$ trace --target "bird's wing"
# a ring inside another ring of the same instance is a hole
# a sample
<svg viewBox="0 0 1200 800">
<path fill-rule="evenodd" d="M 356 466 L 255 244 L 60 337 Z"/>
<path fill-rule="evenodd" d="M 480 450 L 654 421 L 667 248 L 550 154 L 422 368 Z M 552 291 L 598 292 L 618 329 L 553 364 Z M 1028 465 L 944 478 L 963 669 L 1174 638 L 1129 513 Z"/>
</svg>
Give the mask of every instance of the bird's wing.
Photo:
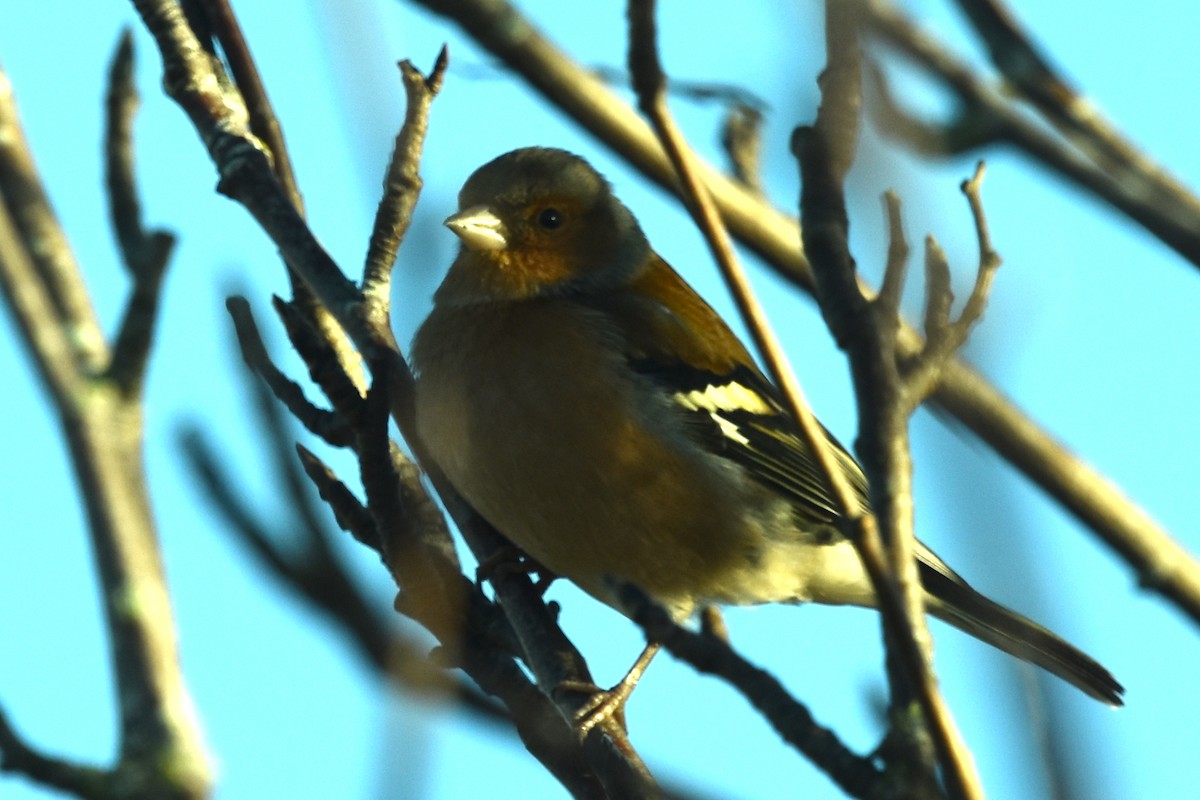
<svg viewBox="0 0 1200 800">
<path fill-rule="evenodd" d="M 685 427 L 695 440 L 711 452 L 739 464 L 756 480 L 790 499 L 799 513 L 815 522 L 832 523 L 838 516 L 837 505 L 832 498 L 824 475 L 792 419 L 776 399 L 775 390 L 757 370 L 739 368 L 730 373 L 719 375 L 679 363 L 669 364 L 656 360 L 633 360 L 631 365 L 635 371 L 651 379 L 666 392 L 685 420 Z M 867 483 L 856 462 L 827 430 L 821 429 L 865 508 Z"/>
<path fill-rule="evenodd" d="M 761 373 L 746 349 L 721 319 L 662 259 L 654 255 L 631 289 L 620 297 L 592 298 L 588 302 L 617 321 L 630 366 L 664 393 L 683 418 L 685 430 L 705 448 L 744 467 L 754 479 L 792 499 L 798 513 L 816 522 L 833 522 L 838 514 L 823 475 L 790 415 L 784 410 L 775 387 Z M 864 508 L 868 502 L 866 480 L 856 461 L 826 429 L 822 428 Z"/>
</svg>

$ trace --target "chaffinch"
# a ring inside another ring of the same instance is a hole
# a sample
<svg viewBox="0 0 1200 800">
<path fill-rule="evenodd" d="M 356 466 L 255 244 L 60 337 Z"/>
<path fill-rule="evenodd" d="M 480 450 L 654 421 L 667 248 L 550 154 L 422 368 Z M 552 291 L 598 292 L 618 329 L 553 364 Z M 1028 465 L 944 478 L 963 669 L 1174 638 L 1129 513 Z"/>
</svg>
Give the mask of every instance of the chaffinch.
<svg viewBox="0 0 1200 800">
<path fill-rule="evenodd" d="M 632 582 L 682 621 L 703 604 L 817 603 L 874 606 L 874 593 L 855 550 L 838 527 L 837 512 L 812 457 L 772 386 L 728 326 L 651 247 L 632 213 L 614 196 L 607 181 L 584 160 L 560 149 L 528 148 L 506 153 L 477 170 L 460 190 L 459 211 L 445 221 L 462 244 L 413 343 L 418 431 L 430 453 L 459 492 L 496 528 L 538 562 L 614 608 L 613 586 Z M 919 572 L 930 613 L 1003 651 L 1038 665 L 1105 703 L 1121 706 L 1123 688 L 1103 666 L 1041 626 L 979 594 L 929 549 L 918 543 Z M 867 507 L 867 482 L 855 459 L 829 435 L 841 467 Z"/>
</svg>

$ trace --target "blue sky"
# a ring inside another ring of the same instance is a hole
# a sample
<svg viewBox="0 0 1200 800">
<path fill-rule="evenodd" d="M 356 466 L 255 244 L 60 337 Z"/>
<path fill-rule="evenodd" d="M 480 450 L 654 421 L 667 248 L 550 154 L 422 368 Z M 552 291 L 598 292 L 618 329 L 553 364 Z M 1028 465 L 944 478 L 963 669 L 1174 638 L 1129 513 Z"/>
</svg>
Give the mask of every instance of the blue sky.
<svg viewBox="0 0 1200 800">
<path fill-rule="evenodd" d="M 273 249 L 240 208 L 212 193 L 214 172 L 182 113 L 160 94 L 158 58 L 139 29 L 139 159 L 148 221 L 177 230 L 182 238 L 166 284 L 162 330 L 147 387 L 147 460 L 188 677 L 218 763 L 221 798 L 560 797 L 562 791 L 507 739 L 496 739 L 463 715 L 387 695 L 332 629 L 276 590 L 220 528 L 180 460 L 176 435 L 183 423 L 199 425 L 227 449 L 240 483 L 266 515 L 283 516 L 249 413 L 222 301 L 233 286 L 262 306 L 287 287 Z M 1004 267 L 967 357 L 1038 420 L 1115 481 L 1193 551 L 1199 550 L 1200 420 L 1194 344 L 1200 337 L 1196 269 L 1098 202 L 1040 173 L 1018 154 L 991 151 L 984 199 Z M 442 42 L 449 41 L 454 65 L 434 110 L 423 173 L 427 185 L 410 240 L 401 251 L 394 314 L 399 341 L 407 342 L 454 251 L 453 237 L 440 226 L 463 179 L 482 162 L 513 147 L 539 143 L 579 151 L 606 173 L 662 253 L 726 314 L 732 310 L 699 237 L 678 207 L 627 170 L 582 131 L 498 70 L 452 27 L 400 3 L 355 0 L 334 4 L 240 4 L 243 22 L 284 126 L 315 232 L 339 262 L 352 271 L 362 259 L 380 179 L 404 102 L 393 64 L 405 56 L 427 69 Z M 1095 776 L 1083 797 L 1183 797 L 1200 782 L 1200 762 L 1173 757 L 1163 743 L 1194 741 L 1200 649 L 1194 626 L 1156 597 L 1138 591 L 1132 574 L 1079 524 L 988 451 L 923 411 L 914 421 L 917 520 L 921 536 L 980 589 L 1043 621 L 1101 660 L 1127 687 L 1128 708 L 1113 712 L 1052 681 L 1041 681 L 1078 741 L 1077 759 Z M 0 699 L 19 731 L 50 752 L 97 762 L 112 758 L 115 716 L 101 620 L 83 520 L 61 438 L 23 352 L 0 345 L 0 373 L 9 376 L 0 417 L 0 486 L 7 529 L 0 537 Z M 101 319 L 112 331 L 128 289 L 104 217 L 98 156 L 103 75 L 118 32 L 136 16 L 123 4 L 25 3 L 5 11 L 0 47 L 44 179 L 87 277 Z M 1056 60 L 1130 136 L 1191 186 L 1200 182 L 1195 136 L 1200 114 L 1187 86 L 1200 67 L 1190 4 L 1145 0 L 1134 14 L 1104 13 L 1059 1 L 1021 4 L 1020 15 Z M 673 76 L 747 85 L 770 102 L 764 158 L 768 192 L 782 207 L 794 207 L 798 181 L 785 146 L 792 125 L 812 119 L 822 52 L 808 2 L 684 3 L 661 3 L 664 60 Z M 633 740 L 661 778 L 731 798 L 838 797 L 828 780 L 785 750 L 729 689 L 661 656 L 628 707 Z M 871 613 L 847 609 L 765 608 L 730 612 L 732 639 L 861 751 L 875 744 L 871 697 L 881 686 L 879 632 Z M 993 798 L 1043 797 L 1035 729 L 1025 716 L 1031 671 L 944 626 L 934 626 L 942 684 Z M 972 275 L 975 242 L 957 182 L 969 175 L 974 159 L 924 163 L 868 135 L 852 180 L 854 245 L 864 272 L 876 275 L 883 255 L 878 194 L 891 186 L 903 195 L 910 241 L 932 231 L 947 248 L 963 295 Z M 811 402 L 828 426 L 850 444 L 856 425 L 847 372 L 811 303 L 784 293 L 775 278 L 753 272 Z M 585 64 L 620 66 L 624 61 L 622 4 L 529 3 L 524 6 L 548 33 Z M 560 582 L 551 593 L 563 606 L 562 620 L 602 680 L 616 680 L 641 646 L 633 625 Z M 676 112 L 699 150 L 714 158 L 719 109 L 676 102 Z M 346 551 L 384 609 L 391 604 L 390 582 L 370 554 L 347 542 Z M 946 4 L 925 0 L 908 6 L 974 58 Z M 0 777 L 0 796 L 22 800 L 51 796 L 12 778 Z"/>
</svg>

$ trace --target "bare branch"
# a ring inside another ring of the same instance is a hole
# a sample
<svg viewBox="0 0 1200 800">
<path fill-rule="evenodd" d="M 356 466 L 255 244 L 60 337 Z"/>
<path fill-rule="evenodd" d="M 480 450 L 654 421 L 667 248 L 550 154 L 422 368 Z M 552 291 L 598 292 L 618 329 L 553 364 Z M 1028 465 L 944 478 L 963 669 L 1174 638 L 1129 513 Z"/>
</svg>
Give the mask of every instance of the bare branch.
<svg viewBox="0 0 1200 800">
<path fill-rule="evenodd" d="M 984 794 L 974 763 L 937 688 L 929 659 L 929 635 L 924 623 L 923 591 L 917 575 L 912 515 L 911 475 L 904 387 L 896 363 L 896 333 L 902 324 L 895 308 L 902 279 L 896 261 L 907 246 L 893 241 L 887 266 L 893 275 L 885 278 L 886 293 L 870 302 L 858 284 L 855 263 L 850 253 L 843 183 L 854 157 L 861 100 L 861 68 L 856 11 L 833 0 L 825 4 L 827 66 L 821 77 L 821 102 L 813 128 L 797 128 L 792 144 L 802 172 L 801 208 L 805 249 L 810 255 L 822 308 L 836 341 L 848 354 L 854 379 L 860 419 L 859 449 L 870 483 L 871 502 L 887 545 L 887 569 L 878 550 L 879 540 L 871 515 L 847 516 L 854 525 L 854 542 L 873 585 L 883 619 L 890 658 L 900 665 L 901 681 L 892 676 L 893 703 L 905 703 L 910 696 L 917 700 L 925 714 L 945 783 L 954 798 L 980 798 Z M 890 216 L 898 222 L 898 211 Z"/>
<path fill-rule="evenodd" d="M 311 432 L 333 446 L 346 446 L 350 444 L 352 435 L 342 418 L 312 404 L 305 396 L 300 386 L 286 377 L 272 362 L 267 352 L 248 302 L 243 298 L 234 296 L 227 299 L 226 307 L 234 323 L 239 348 L 246 366 L 263 380 L 278 400 L 286 406 L 289 412 Z"/>
<path fill-rule="evenodd" d="M 338 343 L 345 336 L 339 330 L 332 341 L 329 329 L 311 316 L 298 301 L 286 301 L 276 295 L 272 300 L 272 305 L 283 326 L 291 345 L 307 366 L 310 379 L 319 387 L 343 426 L 361 414 L 365 389 L 358 384 L 362 377 L 360 363 L 355 364 L 353 374 Z M 335 439 L 326 439 L 329 444 L 341 443 L 341 431 Z M 352 434 L 347 429 L 345 441 L 348 445 Z M 334 435 L 334 431 L 326 430 L 327 434 Z"/>
<path fill-rule="evenodd" d="M 291 202 L 300 213 L 304 213 L 303 199 L 292 167 L 282 130 L 238 21 L 227 0 L 200 0 L 213 34 L 218 40 L 248 112 L 250 129 L 265 145 L 272 157 L 274 170 Z"/>
<path fill-rule="evenodd" d="M 1012 25 L 996 24 L 994 10 L 1000 6 L 985 0 L 959 0 L 959 4 L 981 20 L 975 26 L 991 49 L 997 65 L 1050 122 L 1066 135 L 1067 143 L 1030 121 L 1000 88 L 988 84 L 886 0 L 855 0 L 855 5 L 865 13 L 870 32 L 899 49 L 955 94 L 963 107 L 952 130 L 968 130 L 968 120 L 976 122 L 991 137 L 1004 139 L 1047 167 L 1089 191 L 1135 221 L 1196 266 L 1200 266 L 1200 200 L 1105 122 L 1097 109 L 1060 79 Z"/>
<path fill-rule="evenodd" d="M 382 538 L 376 528 L 375 520 L 371 513 L 325 463 L 301 444 L 296 444 L 295 449 L 305 472 L 334 517 L 339 527 L 350 534 L 360 543 L 382 554 L 383 544 Z"/>
<path fill-rule="evenodd" d="M 447 47 L 443 47 L 428 77 L 424 76 L 407 60 L 399 62 L 407 97 L 405 122 L 397 136 L 384 185 L 384 193 L 379 203 L 371 237 L 362 284 L 363 292 L 369 303 L 386 303 L 390 297 L 391 275 L 399 245 L 408 227 L 422 183 L 417 168 L 418 155 L 426 134 L 430 107 L 443 82 L 449 60 Z"/>
<path fill-rule="evenodd" d="M 946 254 L 933 235 L 927 235 L 925 241 L 926 292 L 924 322 L 926 345 L 919 358 L 925 358 L 933 350 L 939 350 L 946 346 L 948 333 L 950 329 L 950 311 L 954 299 L 950 281 L 950 270 Z"/>
<path fill-rule="evenodd" d="M 12 240 L 26 243 L 28 260 L 50 303 L 52 315 L 45 320 L 47 325 L 56 320 L 72 333 L 69 341 L 71 357 L 88 373 L 98 373 L 108 365 L 109 350 L 97 320 L 77 263 L 44 189 L 21 125 L 11 84 L 6 74 L 0 69 L 0 194 L 9 216 Z"/>
<path fill-rule="evenodd" d="M 972 324 L 982 316 L 983 307 L 990 292 L 991 283 L 1001 262 L 1000 257 L 993 248 L 987 221 L 982 202 L 981 189 L 986 165 L 982 161 L 977 164 L 976 170 L 972 177 L 961 184 L 960 189 L 966 197 L 972 213 L 979 247 L 979 263 L 974 287 L 961 316 L 968 325 Z"/>
<path fill-rule="evenodd" d="M 86 509 L 107 626 L 120 718 L 119 762 L 105 774 L 125 792 L 174 798 L 199 798 L 207 795 L 212 778 L 207 755 L 180 668 L 169 597 L 162 568 L 152 510 L 146 490 L 142 450 L 142 413 L 136 392 L 106 378 L 110 350 L 96 327 L 83 278 L 49 207 L 22 134 L 7 79 L 0 74 L 0 285 L 19 322 L 21 333 L 56 408 Z M 149 344 L 127 348 L 141 362 Z"/>
<path fill-rule="evenodd" d="M 907 273 L 909 253 L 909 246 L 904 233 L 901 210 L 901 201 L 894 191 L 888 190 L 883 196 L 888 224 L 888 251 L 884 275 L 879 292 L 874 301 L 878 307 L 888 314 L 898 316 Z"/>
<path fill-rule="evenodd" d="M 6 714 L 0 708 L 0 771 L 22 775 L 39 784 L 82 797 L 104 800 L 115 796 L 111 773 L 104 770 L 45 755 L 24 741 L 11 726 Z"/>
<path fill-rule="evenodd" d="M 234 79 L 230 82 L 215 59 L 210 59 L 218 82 L 225 93 L 237 101 L 245 115 L 249 130 L 269 154 L 272 168 L 293 208 L 302 218 L 305 214 L 302 196 L 294 172 L 281 128 L 238 21 L 228 0 L 198 0 L 193 4 L 186 4 L 183 10 L 204 40 L 200 44 L 208 52 L 215 52 L 212 38 L 220 45 Z M 360 390 L 365 392 L 365 378 L 362 374 L 361 361 L 342 328 L 330 312 L 316 301 L 312 293 L 289 264 L 287 272 L 296 304 L 300 307 L 313 326 L 319 329 L 342 365 L 345 372 Z"/>
<path fill-rule="evenodd" d="M 258 562 L 280 578 L 285 585 L 297 586 L 301 583 L 300 571 L 275 543 L 276 536 L 270 533 L 266 522 L 257 516 L 237 489 L 227 467 L 223 465 L 215 449 L 201 430 L 186 426 L 180 431 L 179 442 L 187 462 L 197 478 L 199 485 L 220 517 L 224 519 L 227 528 L 251 551 Z"/>
<path fill-rule="evenodd" d="M 931 235 L 927 238 L 926 249 L 927 280 L 925 326 L 926 344 L 919 355 L 905 361 L 906 401 L 913 410 L 934 391 L 945 366 L 966 340 L 972 327 L 982 316 L 995 274 L 1001 262 L 991 243 L 980 194 L 985 163 L 979 162 L 973 177 L 960 184 L 970 206 L 979 245 L 979 259 L 974 286 L 958 318 L 952 321 L 949 317 L 953 300 L 946 256 Z"/>
<path fill-rule="evenodd" d="M 879 130 L 919 154 L 931 156 L 952 156 L 983 148 L 1003 141 L 1006 134 L 1005 124 L 983 108 L 961 108 L 958 113 L 946 122 L 937 123 L 924 120 L 907 111 L 893 95 L 887 75 L 877 62 L 868 62 L 866 72 L 872 102 L 867 104 Z"/>
<path fill-rule="evenodd" d="M 68 397 L 82 389 L 83 379 L 79 373 L 75 346 L 60 318 L 53 297 L 38 273 L 38 267 L 6 204 L 0 202 L 0 287 L 42 380 L 54 397 Z M 0 128 L 0 149 L 5 138 Z"/>
<path fill-rule="evenodd" d="M 1178 219 L 1192 219 L 1191 232 L 1200 236 L 1200 199 L 1139 148 L 1105 118 L 1100 109 L 1061 75 L 1021 29 L 1020 24 L 1000 0 L 955 0 L 987 47 L 993 62 L 1004 75 L 1038 110 L 1046 120 L 1061 132 L 1104 173 L 1131 195 L 1148 196 L 1160 215 L 1174 207 Z"/>
<path fill-rule="evenodd" d="M 133 281 L 133 287 L 116 337 L 108 373 L 131 397 L 140 394 L 158 317 L 162 280 L 175 244 L 175 235 L 163 230 L 146 230 L 141 221 L 141 205 L 135 180 L 133 123 L 140 100 L 132 78 L 134 59 L 132 36 L 128 30 L 123 33 L 110 69 L 106 121 L 105 163 L 110 214 L 125 266 Z"/>
<path fill-rule="evenodd" d="M 772 379 L 783 395 L 789 411 L 799 425 L 830 482 L 843 511 L 848 518 L 858 514 L 853 491 L 838 467 L 835 457 L 824 444 L 824 433 L 812 415 L 784 352 L 773 332 L 741 266 L 733 252 L 727 231 L 711 200 L 710 194 L 700 180 L 691 151 L 671 116 L 666 104 L 666 77 L 659 62 L 652 0 L 631 0 L 628 9 L 630 24 L 629 62 L 640 109 L 650 118 L 678 176 L 686 204 L 703 235 Z"/>
</svg>

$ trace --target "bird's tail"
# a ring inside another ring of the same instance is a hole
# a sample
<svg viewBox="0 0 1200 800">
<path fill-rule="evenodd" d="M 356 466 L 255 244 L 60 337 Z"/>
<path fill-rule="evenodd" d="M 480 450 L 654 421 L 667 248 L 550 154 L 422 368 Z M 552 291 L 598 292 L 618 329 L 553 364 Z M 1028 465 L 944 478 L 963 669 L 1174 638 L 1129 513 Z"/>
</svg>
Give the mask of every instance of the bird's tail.
<svg viewBox="0 0 1200 800">
<path fill-rule="evenodd" d="M 927 604 L 929 612 L 969 634 L 1016 657 L 1036 665 L 1065 680 L 1087 694 L 1111 706 L 1123 706 L 1123 686 L 1098 662 L 1045 628 L 1017 613 L 990 600 L 963 582 L 922 563 L 921 577 L 929 596 Z"/>
</svg>

